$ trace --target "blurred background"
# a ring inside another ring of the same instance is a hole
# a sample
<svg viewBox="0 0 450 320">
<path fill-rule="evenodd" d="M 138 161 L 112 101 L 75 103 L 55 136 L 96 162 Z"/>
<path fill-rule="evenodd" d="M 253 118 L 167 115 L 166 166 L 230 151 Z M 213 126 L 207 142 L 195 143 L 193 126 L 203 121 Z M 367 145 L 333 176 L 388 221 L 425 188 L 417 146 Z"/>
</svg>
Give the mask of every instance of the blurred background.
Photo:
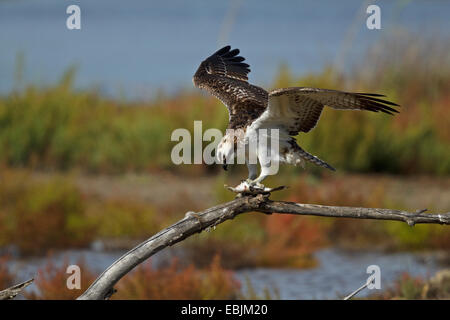
<svg viewBox="0 0 450 320">
<path fill-rule="evenodd" d="M 0 289 L 35 276 L 36 282 L 24 293 L 27 299 L 74 299 L 110 264 L 129 248 L 183 217 L 187 211 L 198 211 L 235 197 L 222 186 L 236 184 L 247 175 L 245 167 L 235 166 L 225 173 L 219 165 L 173 165 L 169 154 L 176 143 L 169 140 L 175 128 L 193 129 L 194 120 L 203 120 L 203 128 L 226 129 L 228 112 L 220 102 L 192 87 L 192 76 L 201 61 L 224 44 L 239 48 L 251 67 L 250 82 L 268 89 L 290 86 L 305 86 L 384 94 L 402 106 L 397 116 L 325 110 L 315 131 L 297 136 L 301 146 L 337 168 L 333 173 L 308 164 L 306 168 L 282 167 L 278 176 L 267 179 L 267 186 L 288 185 L 290 189 L 273 195 L 274 199 L 329 205 L 383 207 L 413 211 L 426 208 L 431 212 L 450 211 L 450 19 L 450 1 L 285 1 L 281 3 L 244 0 L 214 2 L 196 1 L 120 1 L 0 0 Z M 411 228 L 406 223 L 256 214 L 250 213 L 219 225 L 215 231 L 201 233 L 154 257 L 118 283 L 115 299 L 337 299 L 355 290 L 367 281 L 366 267 L 375 263 L 381 267 L 382 290 L 364 290 L 357 297 L 375 299 L 450 298 L 450 228 L 438 225 L 419 225 Z M 82 290 L 67 290 L 65 269 L 70 264 L 79 264 L 82 271 Z M 69 30 L 66 26 L 67 6 L 74 4 L 81 8 L 81 30 Z M 372 3 L 381 7 L 381 30 L 368 30 L 366 8 Z"/>
</svg>

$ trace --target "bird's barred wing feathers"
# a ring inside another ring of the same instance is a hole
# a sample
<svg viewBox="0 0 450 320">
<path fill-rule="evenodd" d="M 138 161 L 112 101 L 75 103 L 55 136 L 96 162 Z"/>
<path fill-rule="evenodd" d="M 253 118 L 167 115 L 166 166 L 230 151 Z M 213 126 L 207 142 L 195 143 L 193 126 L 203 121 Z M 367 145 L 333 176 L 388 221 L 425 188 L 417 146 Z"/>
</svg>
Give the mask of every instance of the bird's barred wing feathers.
<svg viewBox="0 0 450 320">
<path fill-rule="evenodd" d="M 381 99 L 384 95 L 365 93 L 352 93 L 333 90 L 299 87 L 293 87 L 274 90 L 269 93 L 269 104 L 265 114 L 261 116 L 260 122 L 259 126 L 266 126 L 269 121 L 274 125 L 282 126 L 288 131 L 290 135 L 295 135 L 299 132 L 307 132 L 314 128 L 325 105 L 336 109 L 349 110 L 366 110 L 374 112 L 383 112 L 391 115 L 397 112 L 392 106 L 398 106 L 397 104 Z"/>
<path fill-rule="evenodd" d="M 247 75 L 250 72 L 249 65 L 243 62 L 245 58 L 239 56 L 239 49 L 231 49 L 230 45 L 219 50 L 203 61 L 195 74 L 193 79 L 194 83 L 197 87 L 205 89 L 225 104 L 229 111 L 230 119 L 229 128 L 241 128 L 247 125 L 261 114 L 267 106 L 268 98 L 268 93 L 262 88 L 249 84 Z"/>
<path fill-rule="evenodd" d="M 222 76 L 228 78 L 237 79 L 243 81 L 247 81 L 248 77 L 247 75 L 250 71 L 248 64 L 243 62 L 245 58 L 237 55 L 240 53 L 239 49 L 230 50 L 231 48 L 230 46 L 226 46 L 216 52 L 205 60 L 205 64 L 206 72 L 210 74 Z"/>
</svg>

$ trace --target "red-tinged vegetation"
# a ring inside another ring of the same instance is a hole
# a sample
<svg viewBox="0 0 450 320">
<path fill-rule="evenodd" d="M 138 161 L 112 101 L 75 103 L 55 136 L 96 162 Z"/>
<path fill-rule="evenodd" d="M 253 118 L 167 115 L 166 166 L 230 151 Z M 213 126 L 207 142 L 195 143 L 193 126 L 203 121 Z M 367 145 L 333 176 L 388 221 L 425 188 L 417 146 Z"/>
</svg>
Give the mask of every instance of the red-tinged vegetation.
<svg viewBox="0 0 450 320">
<path fill-rule="evenodd" d="M 326 243 L 326 237 L 324 233 L 327 229 L 323 224 L 319 223 L 312 217 L 299 217 L 292 215 L 271 215 L 265 219 L 264 226 L 267 236 L 259 257 L 258 265 L 270 267 L 292 267 L 303 268 L 314 267 L 317 263 L 312 254 L 319 248 L 323 247 Z"/>
<path fill-rule="evenodd" d="M 120 280 L 114 287 L 118 290 L 111 299 L 138 299 L 149 300 L 178 299 L 183 300 L 192 299 L 196 300 L 203 299 L 237 299 L 240 295 L 240 284 L 234 277 L 232 272 L 224 269 L 221 265 L 219 256 L 216 256 L 206 269 L 198 269 L 192 265 L 182 268 L 175 259 L 167 266 L 157 269 L 153 268 L 150 262 L 144 263 Z M 69 264 L 67 260 L 60 266 L 55 265 L 52 259 L 49 259 L 47 265 L 39 270 L 34 285 L 34 292 L 25 292 L 24 296 L 28 299 L 65 300 L 75 299 L 88 288 L 96 277 L 82 259 L 75 264 L 81 268 L 81 289 L 68 289 L 66 283 L 69 276 L 66 271 Z"/>
<path fill-rule="evenodd" d="M 3 255 L 5 256 L 0 256 L 0 291 L 1 291 L 15 284 L 14 283 L 15 278 L 13 274 L 9 271 L 8 264 L 9 259 L 10 261 L 10 257 L 7 255 Z"/>
<path fill-rule="evenodd" d="M 231 272 L 224 269 L 221 265 L 219 256 L 216 255 L 207 269 L 196 269 L 193 265 L 183 268 L 180 267 L 178 262 L 175 259 L 169 266 L 158 269 L 154 269 L 149 262 L 140 266 L 132 273 L 121 280 L 116 287 L 118 291 L 112 298 L 115 299 L 139 299 L 160 300 L 175 299 L 180 300 L 189 299 L 193 300 L 208 299 L 236 299 L 239 295 L 240 285 Z"/>
<path fill-rule="evenodd" d="M 83 259 L 81 259 L 75 263 L 80 269 L 80 273 L 81 279 L 80 283 L 81 287 L 80 289 L 69 289 L 67 285 L 67 280 L 71 274 L 67 274 L 67 267 L 70 265 L 66 257 L 61 265 L 56 265 L 54 261 L 49 257 L 47 264 L 42 269 L 38 270 L 32 289 L 37 289 L 32 291 L 25 291 L 24 295 L 26 299 L 39 300 L 71 300 L 75 299 L 83 292 L 87 289 L 91 282 L 95 279 L 95 275 L 91 271 Z"/>
<path fill-rule="evenodd" d="M 399 300 L 400 299 L 414 300 L 421 299 L 442 299 L 446 300 L 450 299 L 450 269 L 445 269 L 437 272 L 434 276 L 427 280 L 421 277 L 414 277 L 406 272 L 401 275 L 389 288 L 381 293 L 376 293 L 368 297 L 368 299 L 384 300 L 391 299 Z"/>
<path fill-rule="evenodd" d="M 0 221 L 4 222 L 0 226 L 0 244 L 14 244 L 24 254 L 38 254 L 50 249 L 57 249 L 71 247 L 82 247 L 87 245 L 92 241 L 94 233 L 93 226 L 86 220 L 84 199 L 80 192 L 69 179 L 58 178 L 38 183 L 33 183 L 27 173 L 4 172 L 5 183 L 0 184 L 0 205 L 2 209 L 0 213 Z"/>
<path fill-rule="evenodd" d="M 54 249 L 72 247 L 88 247 L 96 238 L 112 246 L 123 244 L 129 249 L 130 244 L 144 239 L 175 222 L 187 211 L 205 209 L 192 199 L 198 193 L 213 204 L 229 199 L 218 198 L 204 190 L 189 193 L 177 191 L 166 198 L 159 198 L 157 203 L 147 201 L 148 192 L 134 193 L 130 198 L 129 183 L 109 183 L 107 178 L 100 186 L 104 196 L 90 187 L 79 183 L 70 175 L 55 175 L 33 174 L 30 170 L 3 170 L 4 183 L 0 184 L 0 246 L 14 245 L 23 254 L 41 254 Z M 218 226 L 215 231 L 197 236 L 180 245 L 186 249 L 187 261 L 206 268 L 217 253 L 223 257 L 223 266 L 230 269 L 261 266 L 280 267 L 309 267 L 315 264 L 312 254 L 316 249 L 330 244 L 353 248 L 363 248 L 376 246 L 393 250 L 418 249 L 449 249 L 450 230 L 442 225 L 418 225 L 412 228 L 403 223 L 353 219 L 340 219 L 279 215 L 246 214 L 238 217 L 235 222 L 227 222 Z M 393 187 L 392 178 L 374 179 L 362 176 L 315 177 L 286 170 L 270 180 L 269 185 L 288 184 L 289 189 L 273 196 L 289 201 L 330 205 L 373 207 L 386 207 L 412 210 L 417 209 L 416 205 L 402 205 L 399 201 L 410 201 L 410 194 L 406 193 L 400 197 L 390 191 Z M 437 187 L 423 189 L 435 199 L 442 198 L 448 185 L 444 178 Z M 400 191 L 425 184 L 430 185 L 431 181 L 413 182 L 394 181 Z M 233 196 L 221 186 L 218 193 Z M 420 207 L 427 205 L 429 200 L 425 197 L 420 203 Z M 152 188 L 152 182 L 146 183 L 139 188 Z M 170 194 L 174 181 L 165 186 Z M 203 184 L 203 188 L 212 182 L 211 178 Z M 158 176 L 154 175 L 151 179 L 158 182 Z M 398 196 L 394 202 L 391 196 Z"/>
</svg>

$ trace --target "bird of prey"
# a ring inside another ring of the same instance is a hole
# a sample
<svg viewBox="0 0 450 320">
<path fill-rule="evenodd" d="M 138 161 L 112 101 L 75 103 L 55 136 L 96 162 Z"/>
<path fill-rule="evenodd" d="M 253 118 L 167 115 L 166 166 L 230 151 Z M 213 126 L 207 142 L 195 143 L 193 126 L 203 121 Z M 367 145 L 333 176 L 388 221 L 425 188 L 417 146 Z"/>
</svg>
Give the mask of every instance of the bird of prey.
<svg viewBox="0 0 450 320">
<path fill-rule="evenodd" d="M 244 181 L 233 190 L 237 192 L 245 192 L 251 190 L 267 190 L 261 183 L 268 175 L 276 174 L 271 168 L 270 162 L 284 163 L 298 165 L 308 161 L 334 171 L 335 169 L 324 161 L 302 149 L 294 137 L 301 132 L 307 133 L 315 127 L 325 106 L 336 109 L 349 110 L 365 110 L 375 112 L 381 112 L 391 115 L 397 112 L 395 103 L 381 99 L 384 95 L 368 93 L 354 93 L 325 89 L 302 87 L 293 87 L 278 89 L 269 92 L 248 82 L 249 65 L 243 62 L 245 58 L 239 55 L 239 49 L 233 49 L 229 46 L 225 46 L 204 60 L 200 65 L 193 77 L 193 82 L 196 87 L 204 89 L 217 98 L 227 107 L 229 114 L 229 122 L 226 135 L 221 140 L 216 151 L 216 157 L 223 165 L 225 170 L 230 158 L 236 157 L 237 145 L 247 145 L 251 139 L 258 139 L 258 131 L 264 128 L 270 137 L 270 129 L 278 129 L 278 150 L 270 150 L 269 161 L 261 161 L 263 154 L 268 155 L 267 150 L 246 150 L 245 159 L 249 173 L 248 179 Z M 253 152 L 259 160 L 255 162 L 249 161 Z M 257 176 L 258 162 L 261 166 L 261 173 Z"/>
</svg>

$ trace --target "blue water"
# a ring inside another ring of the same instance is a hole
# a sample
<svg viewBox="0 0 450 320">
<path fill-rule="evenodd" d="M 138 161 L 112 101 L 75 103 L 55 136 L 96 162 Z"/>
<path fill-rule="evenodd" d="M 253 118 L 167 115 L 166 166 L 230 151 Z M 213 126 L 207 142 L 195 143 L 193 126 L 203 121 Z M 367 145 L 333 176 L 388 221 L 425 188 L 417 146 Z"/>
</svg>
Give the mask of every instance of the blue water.
<svg viewBox="0 0 450 320">
<path fill-rule="evenodd" d="M 241 283 L 243 292 L 247 292 L 247 286 L 248 280 L 258 295 L 263 296 L 266 289 L 270 291 L 272 298 L 289 299 L 340 299 L 356 290 L 367 281 L 370 274 L 366 273 L 367 266 L 376 265 L 380 267 L 380 291 L 376 289 L 366 289 L 359 293 L 356 297 L 364 297 L 377 292 L 383 291 L 393 286 L 396 280 L 405 272 L 412 276 L 427 279 L 443 268 L 438 262 L 437 255 L 433 253 L 419 255 L 415 253 L 401 253 L 387 254 L 375 251 L 357 252 L 352 253 L 332 248 L 321 250 L 316 253 L 319 264 L 317 268 L 309 269 L 272 269 L 262 268 L 238 270 L 233 273 Z M 66 250 L 52 256 L 56 266 L 60 266 L 66 261 L 70 264 L 75 264 L 82 258 L 93 272 L 100 273 L 125 252 L 105 252 L 93 250 Z M 17 282 L 24 281 L 36 276 L 39 269 L 43 269 L 48 262 L 47 258 L 34 258 L 22 260 L 12 260 L 8 266 L 17 276 Z M 152 265 L 160 268 L 162 263 L 177 255 L 177 251 L 172 249 L 163 251 L 152 258 Z M 32 291 L 37 289 L 32 285 L 25 290 Z"/>
<path fill-rule="evenodd" d="M 359 252 L 351 253 L 331 248 L 319 251 L 315 254 L 319 262 L 319 267 L 307 270 L 296 270 L 270 269 L 260 268 L 237 271 L 237 277 L 244 285 L 242 290 L 246 291 L 246 279 L 250 280 L 252 287 L 261 295 L 265 288 L 275 297 L 277 292 L 280 299 L 341 299 L 353 292 L 365 283 L 371 274 L 367 273 L 367 266 L 375 265 L 380 268 L 380 289 L 366 289 L 358 293 L 357 297 L 365 297 L 369 295 L 382 292 L 395 286 L 395 281 L 401 277 L 404 272 L 412 276 L 428 279 L 443 267 L 438 264 L 434 256 L 430 254 L 427 258 L 413 253 L 405 253 L 385 254 L 378 252 Z"/>
<path fill-rule="evenodd" d="M 81 88 L 97 87 L 103 94 L 131 98 L 147 98 L 159 88 L 169 92 L 192 88 L 191 78 L 200 61 L 221 45 L 228 44 L 239 48 L 252 66 L 251 81 L 264 87 L 270 84 L 281 63 L 286 63 L 296 75 L 319 70 L 326 65 L 341 61 L 345 67 L 361 58 L 371 44 L 399 29 L 424 35 L 447 35 L 450 28 L 450 1 L 429 0 L 425 1 L 367 1 L 367 4 L 376 3 L 381 7 L 382 30 L 368 30 L 365 23 L 366 7 L 361 0 L 329 1 L 281 1 L 236 0 L 226 1 L 181 0 L 161 1 L 137 0 L 130 1 L 106 0 L 0 0 L 0 93 L 5 93 L 27 83 L 46 85 L 56 82 L 69 66 L 77 66 L 76 87 Z M 75 3 L 81 7 L 81 30 L 67 30 L 66 25 L 66 7 Z M 17 57 L 20 53 L 24 58 L 25 64 L 21 83 L 15 75 Z"/>
</svg>

